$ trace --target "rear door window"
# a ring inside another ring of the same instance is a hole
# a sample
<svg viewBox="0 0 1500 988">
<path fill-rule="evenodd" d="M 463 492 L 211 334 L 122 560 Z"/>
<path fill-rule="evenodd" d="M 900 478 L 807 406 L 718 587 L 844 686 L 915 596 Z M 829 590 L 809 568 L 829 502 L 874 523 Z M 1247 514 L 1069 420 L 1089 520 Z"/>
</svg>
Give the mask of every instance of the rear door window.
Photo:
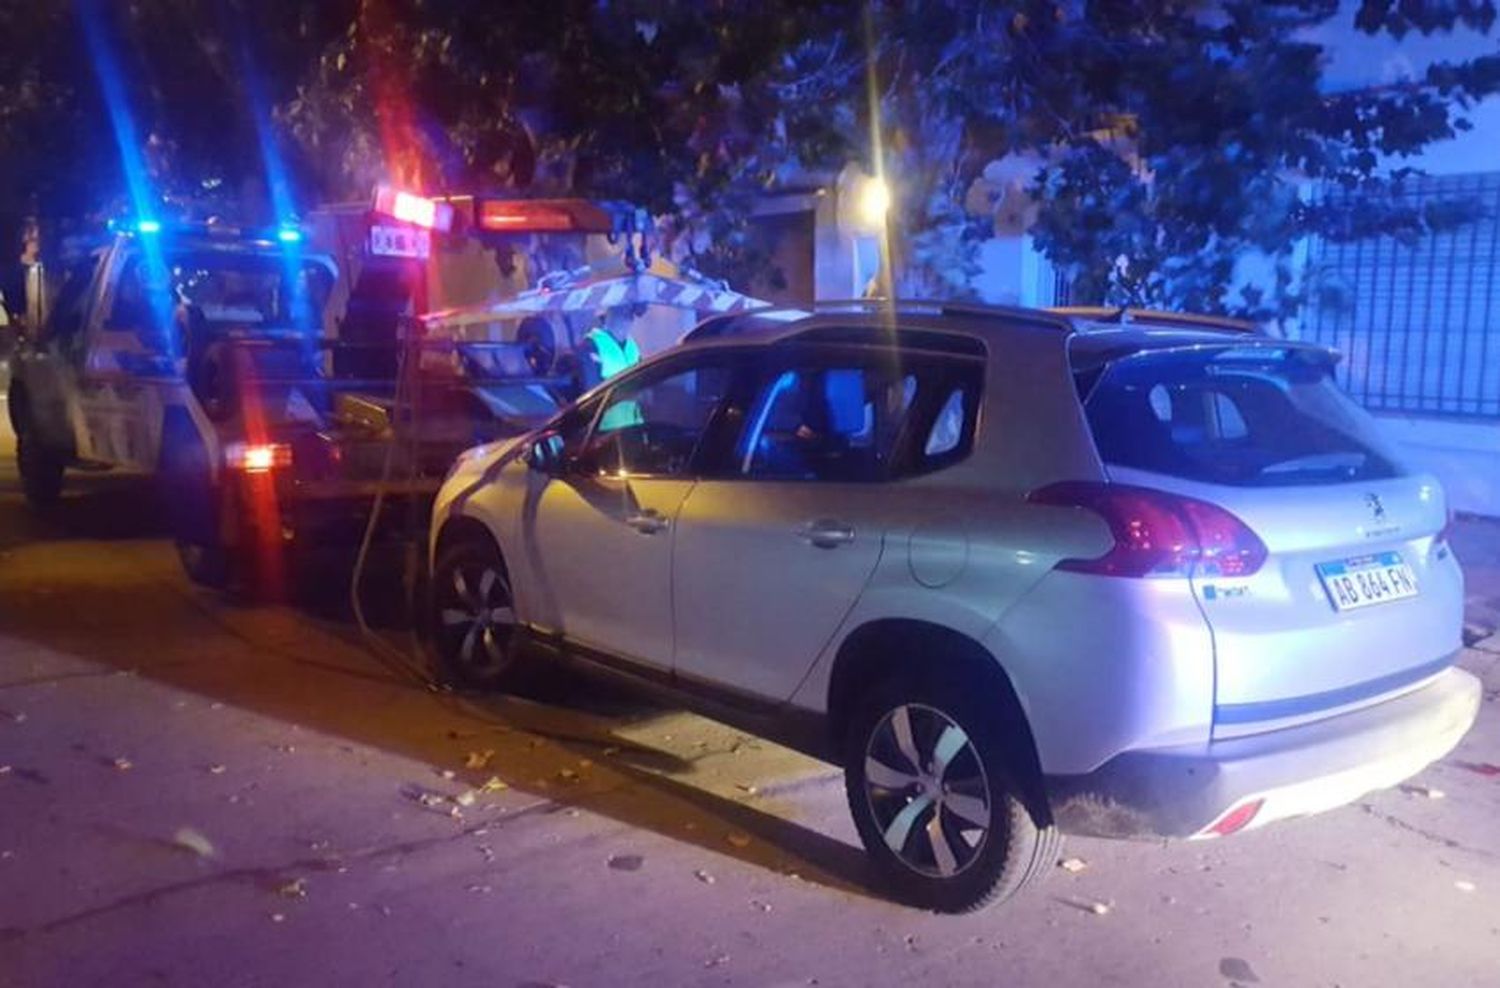
<svg viewBox="0 0 1500 988">
<path fill-rule="evenodd" d="M 977 362 L 940 358 L 894 359 L 888 354 L 843 357 L 823 354 L 771 368 L 761 377 L 748 402 L 728 473 L 754 479 L 836 482 L 873 482 L 939 469 L 965 457 L 972 445 L 981 373 Z"/>
<path fill-rule="evenodd" d="M 1194 481 L 1235 486 L 1282 486 L 1376 480 L 1399 475 L 1399 468 L 1371 418 L 1333 384 L 1331 359 L 1322 352 L 1260 346 L 1144 352 L 1119 359 L 1105 370 L 1084 403 L 1098 452 L 1107 465 L 1139 469 Z"/>
</svg>

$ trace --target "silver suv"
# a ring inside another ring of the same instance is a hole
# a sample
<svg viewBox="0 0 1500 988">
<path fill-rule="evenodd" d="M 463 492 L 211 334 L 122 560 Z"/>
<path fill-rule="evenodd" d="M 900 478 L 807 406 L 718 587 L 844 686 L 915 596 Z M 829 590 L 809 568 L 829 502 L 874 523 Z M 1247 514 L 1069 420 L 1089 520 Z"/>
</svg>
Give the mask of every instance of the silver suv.
<svg viewBox="0 0 1500 988">
<path fill-rule="evenodd" d="M 497 688 L 543 654 L 625 673 L 705 712 L 844 766 L 849 806 L 867 849 L 901 899 L 940 911 L 967 911 L 1008 897 L 1054 864 L 1059 832 L 1208 839 L 1333 807 L 1404 779 L 1452 749 L 1473 721 L 1481 695 L 1475 678 L 1452 665 L 1461 643 L 1462 574 L 1444 538 L 1445 496 L 1434 478 L 1404 468 L 1365 414 L 1333 385 L 1334 353 L 1207 320 L 1146 314 L 1113 322 L 1088 314 L 907 305 L 743 317 L 604 384 L 530 437 L 465 453 L 438 496 L 432 528 L 431 640 L 442 672 L 461 685 Z"/>
</svg>

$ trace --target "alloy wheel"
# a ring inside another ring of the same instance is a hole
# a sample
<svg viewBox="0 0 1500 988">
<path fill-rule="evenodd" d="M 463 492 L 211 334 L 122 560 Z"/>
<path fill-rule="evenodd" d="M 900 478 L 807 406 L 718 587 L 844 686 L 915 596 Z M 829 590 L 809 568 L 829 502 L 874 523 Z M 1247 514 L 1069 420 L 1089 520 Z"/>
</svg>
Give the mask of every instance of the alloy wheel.
<svg viewBox="0 0 1500 988">
<path fill-rule="evenodd" d="M 992 819 L 992 796 L 986 772 L 973 741 L 958 723 L 936 707 L 912 703 L 895 707 L 880 720 L 868 737 L 864 758 L 864 785 L 869 808 L 886 846 L 905 866 L 923 876 L 946 879 L 962 873 L 978 859 L 988 837 Z"/>
<path fill-rule="evenodd" d="M 495 565 L 476 563 L 453 565 L 443 586 L 443 595 L 438 612 L 439 626 L 445 648 L 453 661 L 477 676 L 496 675 L 509 664 L 516 621 L 509 584 L 501 571 Z"/>
</svg>

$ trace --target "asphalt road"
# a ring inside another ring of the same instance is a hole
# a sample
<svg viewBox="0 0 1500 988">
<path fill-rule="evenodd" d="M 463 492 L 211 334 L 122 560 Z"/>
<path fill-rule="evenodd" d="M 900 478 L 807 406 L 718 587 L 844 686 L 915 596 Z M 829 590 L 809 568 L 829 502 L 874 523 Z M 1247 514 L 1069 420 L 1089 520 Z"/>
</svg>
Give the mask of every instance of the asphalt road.
<svg viewBox="0 0 1500 988">
<path fill-rule="evenodd" d="M 559 679 L 540 698 L 467 701 L 412 685 L 374 657 L 336 607 L 241 606 L 191 588 L 180 574 L 157 507 L 129 481 L 89 477 L 52 518 L 35 519 L 19 501 L 8 434 L 0 454 L 0 985 L 872 985 L 1500 985 L 1500 776 L 1485 774 L 1500 758 L 1500 645 L 1464 655 L 1490 690 L 1478 725 L 1458 750 L 1409 786 L 1327 815 L 1211 843 L 1165 845 L 1073 840 L 1063 853 L 1081 861 L 1006 907 L 970 918 L 933 917 L 886 902 L 870 887 L 834 770 L 714 723 Z M 1459 546 L 1500 594 L 1500 525 L 1469 525 Z"/>
</svg>

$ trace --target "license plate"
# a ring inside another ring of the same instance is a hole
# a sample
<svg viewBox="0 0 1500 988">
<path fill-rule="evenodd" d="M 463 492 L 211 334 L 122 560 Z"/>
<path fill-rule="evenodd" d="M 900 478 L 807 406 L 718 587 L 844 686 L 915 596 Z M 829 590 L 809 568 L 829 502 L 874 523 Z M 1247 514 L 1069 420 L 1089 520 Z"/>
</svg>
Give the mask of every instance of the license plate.
<svg viewBox="0 0 1500 988">
<path fill-rule="evenodd" d="M 430 255 L 430 232 L 424 229 L 399 226 L 373 225 L 369 232 L 370 253 L 375 256 L 398 257 L 424 259 Z"/>
<path fill-rule="evenodd" d="M 1387 552 L 1316 565 L 1316 571 L 1331 602 L 1337 611 L 1345 611 L 1417 596 L 1418 586 L 1414 573 L 1397 552 Z"/>
</svg>

